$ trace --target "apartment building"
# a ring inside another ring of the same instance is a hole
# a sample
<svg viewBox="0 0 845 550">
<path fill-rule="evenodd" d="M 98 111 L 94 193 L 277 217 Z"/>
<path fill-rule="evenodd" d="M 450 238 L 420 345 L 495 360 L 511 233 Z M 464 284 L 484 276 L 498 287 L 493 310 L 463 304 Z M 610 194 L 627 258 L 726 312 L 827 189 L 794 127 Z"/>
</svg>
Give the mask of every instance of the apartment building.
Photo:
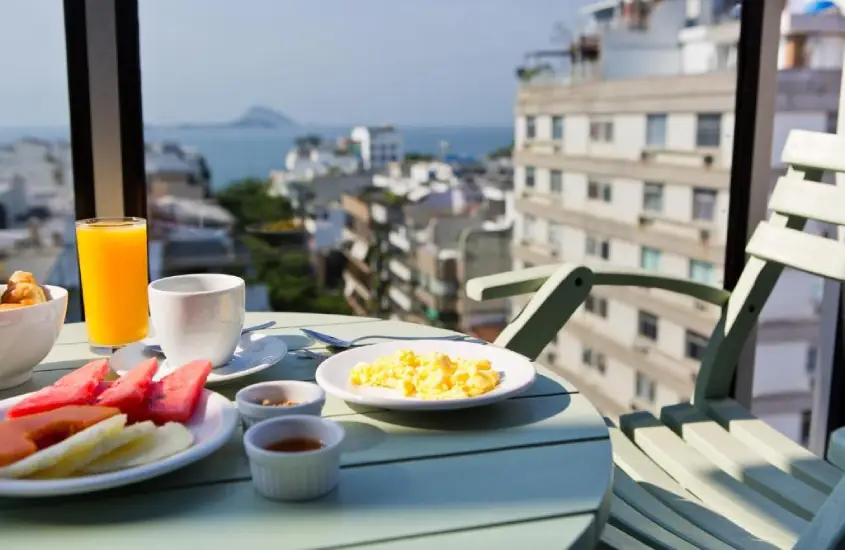
<svg viewBox="0 0 845 550">
<path fill-rule="evenodd" d="M 625 10 L 626 2 L 600 2 L 584 11 L 592 20 L 593 34 L 577 37 L 571 48 L 572 61 L 566 72 L 538 71 L 536 79 L 523 79 L 516 102 L 514 268 L 561 262 L 649 270 L 718 286 L 722 282 L 727 226 L 736 76 L 735 67 L 739 22 L 730 16 L 734 8 L 723 2 L 665 0 L 637 3 L 643 9 Z M 701 355 L 720 312 L 711 305 L 661 291 L 630 288 L 597 288 L 540 359 L 570 378 L 611 417 L 633 409 L 654 410 L 691 397 Z M 753 410 L 795 440 L 805 438 L 818 330 L 819 279 L 794 271 L 785 275 L 760 318 Z M 840 61 L 844 20 L 838 13 L 813 15 L 785 13 L 772 161 L 772 181 L 783 172 L 778 158 L 789 130 L 796 128 L 827 131 L 837 109 L 840 69 L 828 63 L 837 47 Z M 675 42 L 665 40 L 667 33 L 674 33 Z"/>
<path fill-rule="evenodd" d="M 401 162 L 404 158 L 404 151 L 402 134 L 393 126 L 385 125 L 383 126 L 361 126 L 353 128 L 350 137 L 357 146 L 358 151 L 364 170 L 383 171 L 391 162 Z"/>
<path fill-rule="evenodd" d="M 492 340 L 508 321 L 508 301 L 476 302 L 467 298 L 462 290 L 467 278 L 509 270 L 511 265 L 510 250 L 511 228 L 504 216 L 506 198 L 512 195 L 509 174 L 498 169 L 488 176 L 486 169 L 477 170 L 479 178 L 443 163 L 435 162 L 412 165 L 407 175 L 400 174 L 398 166 L 393 166 L 390 174 L 374 176 L 374 187 L 356 196 L 344 195 L 343 205 L 347 215 L 346 240 L 347 268 L 344 274 L 346 295 L 351 307 L 360 314 L 378 315 L 461 330 Z"/>
</svg>

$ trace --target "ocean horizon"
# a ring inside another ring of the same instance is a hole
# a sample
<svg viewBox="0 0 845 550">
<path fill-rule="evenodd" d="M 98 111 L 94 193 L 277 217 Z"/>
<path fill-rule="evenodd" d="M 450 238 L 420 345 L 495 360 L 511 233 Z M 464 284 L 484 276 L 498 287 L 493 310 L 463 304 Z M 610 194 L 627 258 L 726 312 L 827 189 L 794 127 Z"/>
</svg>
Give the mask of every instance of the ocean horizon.
<svg viewBox="0 0 845 550">
<path fill-rule="evenodd" d="M 156 126 L 145 127 L 145 142 L 173 141 L 199 150 L 206 158 L 212 173 L 212 189 L 222 189 L 233 181 L 248 177 L 267 178 L 271 170 L 284 169 L 285 154 L 293 147 L 295 139 L 306 134 L 317 134 L 326 139 L 333 139 L 350 133 L 352 126 L 300 126 L 288 129 Z M 513 126 L 433 126 L 429 127 L 397 126 L 404 139 L 405 151 L 429 154 L 439 154 L 441 142 L 447 142 L 449 153 L 481 157 L 500 147 L 511 145 L 513 138 Z M 28 128 L 0 128 L 0 145 L 24 138 L 54 139 L 69 139 L 69 127 L 32 127 Z"/>
</svg>

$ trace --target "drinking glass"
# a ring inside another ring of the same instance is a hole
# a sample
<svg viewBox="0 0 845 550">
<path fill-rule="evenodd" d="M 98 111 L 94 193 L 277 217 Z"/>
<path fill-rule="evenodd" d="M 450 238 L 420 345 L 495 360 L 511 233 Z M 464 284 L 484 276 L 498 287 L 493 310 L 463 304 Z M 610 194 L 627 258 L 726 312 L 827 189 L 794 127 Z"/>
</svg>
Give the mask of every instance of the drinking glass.
<svg viewBox="0 0 845 550">
<path fill-rule="evenodd" d="M 148 335 L 148 260 L 146 220 L 141 218 L 94 218 L 76 222 L 77 245 L 85 318 L 89 341 L 92 346 L 113 349 L 141 340 Z"/>
</svg>

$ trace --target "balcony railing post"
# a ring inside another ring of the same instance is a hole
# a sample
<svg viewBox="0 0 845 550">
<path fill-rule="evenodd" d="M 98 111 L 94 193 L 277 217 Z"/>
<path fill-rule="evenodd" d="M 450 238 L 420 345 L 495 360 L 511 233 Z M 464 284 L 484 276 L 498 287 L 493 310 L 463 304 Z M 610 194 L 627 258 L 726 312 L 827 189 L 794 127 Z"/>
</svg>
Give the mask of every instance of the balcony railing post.
<svg viewBox="0 0 845 550">
<path fill-rule="evenodd" d="M 724 287 L 732 291 L 746 262 L 745 245 L 756 227 L 766 216 L 766 204 L 772 178 L 771 155 L 777 84 L 777 57 L 780 38 L 780 19 L 785 0 L 754 0 L 742 2 L 741 27 L 738 49 L 737 78 L 729 211 L 724 274 Z M 734 384 L 733 397 L 747 407 L 751 407 L 756 331 L 751 334 L 740 359 Z"/>
</svg>

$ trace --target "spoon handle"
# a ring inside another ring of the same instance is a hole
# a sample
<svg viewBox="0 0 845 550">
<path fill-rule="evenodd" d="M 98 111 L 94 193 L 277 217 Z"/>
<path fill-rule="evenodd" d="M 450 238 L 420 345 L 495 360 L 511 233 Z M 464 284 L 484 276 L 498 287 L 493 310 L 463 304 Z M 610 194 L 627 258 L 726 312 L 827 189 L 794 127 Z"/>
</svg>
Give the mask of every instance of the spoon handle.
<svg viewBox="0 0 845 550">
<path fill-rule="evenodd" d="M 371 335 L 359 337 L 352 340 L 351 342 L 357 342 L 361 340 L 378 338 L 383 339 L 408 341 L 429 340 L 443 340 L 447 341 L 454 340 L 462 340 L 468 338 L 466 335 L 455 334 L 457 335 L 435 336 L 398 336 L 376 335 Z"/>
</svg>

